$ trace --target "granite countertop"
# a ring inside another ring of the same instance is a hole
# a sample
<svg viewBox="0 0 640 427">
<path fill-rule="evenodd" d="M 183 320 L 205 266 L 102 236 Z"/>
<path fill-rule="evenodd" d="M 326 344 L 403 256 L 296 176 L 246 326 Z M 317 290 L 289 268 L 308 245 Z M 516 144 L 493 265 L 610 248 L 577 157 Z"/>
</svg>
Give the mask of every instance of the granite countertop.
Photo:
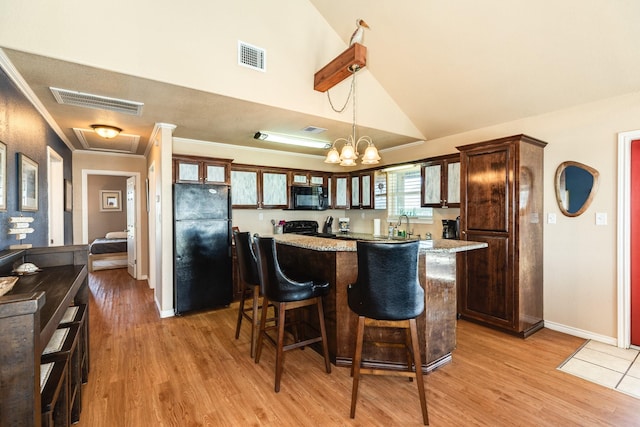
<svg viewBox="0 0 640 427">
<path fill-rule="evenodd" d="M 407 240 L 388 239 L 384 237 L 376 237 L 370 234 L 358 233 L 348 233 L 349 240 L 291 234 L 278 234 L 273 236 L 277 243 L 320 251 L 351 252 L 356 252 L 356 240 L 370 240 L 384 242 L 403 242 Z M 421 240 L 420 251 L 430 252 L 451 253 L 483 248 L 489 246 L 484 242 L 479 242 L 459 240 L 439 239 L 433 240 Z"/>
</svg>

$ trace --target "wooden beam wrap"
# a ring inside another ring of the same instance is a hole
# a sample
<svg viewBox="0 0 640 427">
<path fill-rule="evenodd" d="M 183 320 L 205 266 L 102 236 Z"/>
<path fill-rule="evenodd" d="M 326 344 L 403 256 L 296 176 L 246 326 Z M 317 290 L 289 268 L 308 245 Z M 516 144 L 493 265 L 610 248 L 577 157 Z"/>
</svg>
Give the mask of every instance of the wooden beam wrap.
<svg viewBox="0 0 640 427">
<path fill-rule="evenodd" d="M 322 92 L 325 92 L 348 77 L 353 74 L 349 69 L 353 64 L 361 68 L 366 67 L 366 56 L 367 50 L 365 46 L 355 43 L 320 70 L 315 73 L 314 78 L 314 90 Z"/>
</svg>

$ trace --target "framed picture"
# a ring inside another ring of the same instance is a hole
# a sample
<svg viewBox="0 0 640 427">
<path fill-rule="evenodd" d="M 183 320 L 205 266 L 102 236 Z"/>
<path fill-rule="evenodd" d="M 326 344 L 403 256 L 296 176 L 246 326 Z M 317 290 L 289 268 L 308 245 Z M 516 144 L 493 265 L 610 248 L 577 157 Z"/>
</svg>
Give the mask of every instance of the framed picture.
<svg viewBox="0 0 640 427">
<path fill-rule="evenodd" d="M 73 192 L 72 185 L 71 181 L 65 179 L 64 182 L 64 187 L 65 191 L 64 196 L 64 207 L 65 211 L 70 212 L 72 211 L 73 205 Z"/>
<path fill-rule="evenodd" d="M 19 198 L 19 211 L 38 211 L 38 163 L 28 157 L 22 153 L 18 153 L 18 164 L 19 186 L 18 190 Z"/>
<path fill-rule="evenodd" d="M 100 190 L 100 201 L 101 199 L 100 211 L 122 211 L 121 198 L 121 190 Z"/>
<path fill-rule="evenodd" d="M 7 197 L 7 191 L 6 189 L 7 181 L 6 177 L 7 173 L 7 166 L 6 155 L 7 149 L 4 143 L 0 142 L 0 211 L 3 211 L 7 209 L 7 205 L 6 201 Z"/>
</svg>

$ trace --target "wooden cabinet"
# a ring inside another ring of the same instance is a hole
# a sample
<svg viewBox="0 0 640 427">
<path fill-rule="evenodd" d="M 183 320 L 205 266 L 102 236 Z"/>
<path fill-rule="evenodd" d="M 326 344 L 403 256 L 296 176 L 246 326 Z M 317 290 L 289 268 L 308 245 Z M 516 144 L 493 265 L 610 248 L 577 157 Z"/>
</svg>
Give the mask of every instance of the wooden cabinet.
<svg viewBox="0 0 640 427">
<path fill-rule="evenodd" d="M 351 175 L 351 208 L 369 209 L 373 208 L 373 180 L 374 172 L 362 172 L 360 173 L 355 173 Z"/>
<path fill-rule="evenodd" d="M 422 182 L 422 196 L 421 205 L 424 207 L 460 207 L 460 156 L 456 154 L 429 159 L 423 163 L 421 168 Z"/>
<path fill-rule="evenodd" d="M 278 169 L 271 169 L 259 168 L 254 166 L 238 165 L 234 165 L 231 169 L 231 182 L 232 204 L 232 208 L 266 208 L 283 209 L 288 207 L 288 172 Z"/>
<path fill-rule="evenodd" d="M 348 209 L 350 206 L 350 193 L 351 177 L 347 174 L 334 174 L 332 177 L 333 187 L 332 196 L 333 194 L 332 207 L 335 209 Z"/>
<path fill-rule="evenodd" d="M 41 411 L 40 368 L 41 354 L 57 328 L 70 304 L 85 304 L 86 318 L 89 322 L 89 291 L 86 266 L 88 258 L 87 244 L 63 246 L 3 251 L 0 255 L 0 275 L 9 275 L 15 263 L 32 262 L 42 269 L 38 274 L 21 276 L 11 291 L 0 297 L 0 358 L 4 367 L 0 370 L 0 426 L 42 426 Z"/>
<path fill-rule="evenodd" d="M 291 174 L 291 185 L 309 185 L 328 186 L 328 174 L 318 172 L 300 171 L 292 171 Z"/>
<path fill-rule="evenodd" d="M 458 147 L 461 153 L 461 239 L 472 241 L 487 242 L 487 250 L 472 251 L 463 255 L 459 281 L 458 308 L 460 317 L 495 327 L 526 337 L 543 327 L 543 150 L 546 143 L 524 135 L 510 137 Z"/>
<path fill-rule="evenodd" d="M 200 183 L 207 184 L 211 183 L 220 184 L 229 184 L 230 180 L 230 168 L 231 160 L 223 159 L 217 159 L 189 156 L 173 156 L 173 182 L 178 183 Z"/>
</svg>

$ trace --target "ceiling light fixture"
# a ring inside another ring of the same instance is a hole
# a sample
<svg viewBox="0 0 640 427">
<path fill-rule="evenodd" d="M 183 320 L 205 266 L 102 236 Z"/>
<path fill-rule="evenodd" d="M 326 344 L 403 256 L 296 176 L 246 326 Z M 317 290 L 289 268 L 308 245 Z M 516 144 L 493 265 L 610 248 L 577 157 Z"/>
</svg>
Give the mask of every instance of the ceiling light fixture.
<svg viewBox="0 0 640 427">
<path fill-rule="evenodd" d="M 352 70 L 353 76 L 351 90 L 351 94 L 353 98 L 353 111 L 352 134 L 345 138 L 339 138 L 334 141 L 330 149 L 324 162 L 335 164 L 339 163 L 342 166 L 355 166 L 359 155 L 357 146 L 364 142 L 368 145 L 362 157 L 361 164 L 377 164 L 381 158 L 372 140 L 369 136 L 362 136 L 356 140 L 356 88 L 355 82 L 358 69 Z M 344 142 L 341 152 L 338 155 L 337 143 Z"/>
<path fill-rule="evenodd" d="M 287 135 L 263 131 L 259 131 L 254 134 L 254 139 L 285 144 L 307 147 L 325 149 L 331 146 L 329 142 Z"/>
<path fill-rule="evenodd" d="M 90 126 L 97 134 L 106 139 L 110 139 L 116 137 L 123 130 L 117 127 L 108 125 L 95 124 Z"/>
</svg>

